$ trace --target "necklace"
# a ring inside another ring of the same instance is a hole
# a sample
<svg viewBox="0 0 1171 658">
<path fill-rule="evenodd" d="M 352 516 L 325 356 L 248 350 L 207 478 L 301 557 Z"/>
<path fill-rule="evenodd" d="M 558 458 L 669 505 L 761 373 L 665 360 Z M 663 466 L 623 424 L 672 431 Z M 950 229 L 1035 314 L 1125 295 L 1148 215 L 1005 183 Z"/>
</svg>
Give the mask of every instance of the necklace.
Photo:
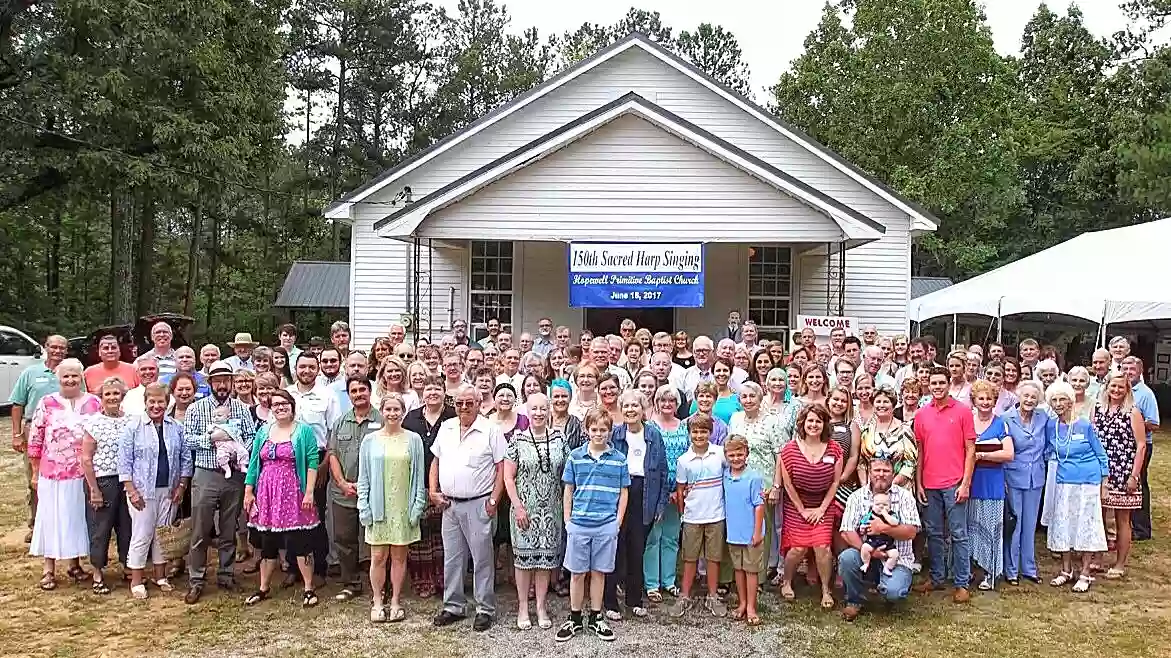
<svg viewBox="0 0 1171 658">
<path fill-rule="evenodd" d="M 1067 461 L 1069 457 L 1071 446 L 1072 433 L 1073 433 L 1072 421 L 1066 424 L 1067 431 L 1064 440 L 1061 435 L 1061 428 L 1062 422 L 1059 417 L 1055 433 L 1056 450 L 1060 461 Z M 1064 446 L 1065 451 L 1064 458 L 1061 457 L 1061 451 Z"/>
<path fill-rule="evenodd" d="M 542 435 L 542 440 L 538 441 L 536 436 L 530 427 L 528 431 L 528 437 L 533 444 L 537 456 L 538 466 L 543 473 L 548 473 L 552 470 L 551 457 L 551 450 L 549 444 L 549 436 L 547 432 Z M 542 455 L 541 449 L 542 443 L 544 446 L 544 454 Z"/>
</svg>

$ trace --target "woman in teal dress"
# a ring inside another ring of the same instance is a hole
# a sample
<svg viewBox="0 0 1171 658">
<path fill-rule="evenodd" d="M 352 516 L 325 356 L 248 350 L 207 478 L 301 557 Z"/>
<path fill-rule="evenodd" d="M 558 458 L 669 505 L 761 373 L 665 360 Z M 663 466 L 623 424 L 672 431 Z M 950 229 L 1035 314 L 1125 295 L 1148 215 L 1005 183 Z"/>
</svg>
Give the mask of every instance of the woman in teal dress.
<svg viewBox="0 0 1171 658">
<path fill-rule="evenodd" d="M 534 593 L 538 624 L 543 629 L 551 628 L 552 622 L 547 612 L 546 601 L 550 578 L 559 568 L 562 560 L 563 516 L 561 474 L 569 452 L 563 434 L 547 425 L 550 412 L 548 398 L 541 392 L 529 397 L 527 403 L 529 424 L 526 429 L 514 431 L 503 467 L 506 490 L 511 501 L 510 533 L 513 550 L 515 579 L 518 597 L 518 629 L 527 630 L 532 626 L 529 615 L 530 584 Z"/>
<path fill-rule="evenodd" d="M 731 386 L 731 377 L 733 370 L 733 363 L 726 359 L 717 359 L 711 370 L 713 379 L 717 387 L 717 395 L 711 412 L 713 416 L 728 424 L 733 414 L 742 410 L 739 395 Z M 690 411 L 693 415 L 698 410 L 697 403 L 693 400 Z"/>
<path fill-rule="evenodd" d="M 388 393 L 381 401 L 380 408 L 384 421 L 382 428 L 365 436 L 360 447 L 359 474 L 357 486 L 359 519 L 365 530 L 365 539 L 370 548 L 371 561 L 369 573 L 373 598 L 370 618 L 372 622 L 399 621 L 405 619 L 405 612 L 399 603 L 407 568 L 408 546 L 421 538 L 419 522 L 426 504 L 423 443 L 418 434 L 402 428 L 402 421 L 406 413 L 406 405 L 402 396 L 396 393 Z M 391 601 L 389 615 L 382 604 L 388 557 L 390 561 Z"/>
</svg>

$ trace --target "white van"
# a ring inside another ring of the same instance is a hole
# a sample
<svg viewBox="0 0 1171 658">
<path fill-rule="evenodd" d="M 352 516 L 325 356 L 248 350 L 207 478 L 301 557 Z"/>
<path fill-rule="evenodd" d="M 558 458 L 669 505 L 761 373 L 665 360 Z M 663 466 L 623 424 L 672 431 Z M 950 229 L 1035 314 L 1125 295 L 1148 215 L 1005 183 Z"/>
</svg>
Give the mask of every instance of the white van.
<svg viewBox="0 0 1171 658">
<path fill-rule="evenodd" d="M 9 326 L 0 325 L 0 408 L 6 408 L 10 406 L 9 400 L 16 382 L 22 372 L 35 361 L 43 357 L 43 349 L 36 341 L 22 331 Z"/>
</svg>

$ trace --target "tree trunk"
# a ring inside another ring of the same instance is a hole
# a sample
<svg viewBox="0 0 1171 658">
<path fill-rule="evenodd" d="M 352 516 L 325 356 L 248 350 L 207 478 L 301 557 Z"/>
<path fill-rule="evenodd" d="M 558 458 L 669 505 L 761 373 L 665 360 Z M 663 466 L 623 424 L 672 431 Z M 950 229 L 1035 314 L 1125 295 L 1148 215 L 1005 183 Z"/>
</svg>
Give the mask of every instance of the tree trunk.
<svg viewBox="0 0 1171 658">
<path fill-rule="evenodd" d="M 59 292 L 60 282 L 61 236 L 62 212 L 58 209 L 51 224 L 48 228 L 49 233 L 47 242 L 48 246 L 46 253 L 46 291 L 51 299 Z"/>
<path fill-rule="evenodd" d="M 183 314 L 190 317 L 193 311 L 198 277 L 198 267 L 199 245 L 202 227 L 202 218 L 203 210 L 202 201 L 197 200 L 192 212 L 192 225 L 188 253 L 187 273 L 185 283 Z"/>
<path fill-rule="evenodd" d="M 131 276 L 130 255 L 131 239 L 129 221 L 125 214 L 125 205 L 123 201 L 123 192 L 115 187 L 110 193 L 110 217 L 111 255 L 110 278 L 108 284 L 109 297 L 108 320 L 111 325 L 132 321 L 132 312 L 130 290 Z"/>
<path fill-rule="evenodd" d="M 209 277 L 207 289 L 207 303 L 205 325 L 205 330 L 210 335 L 212 331 L 213 315 L 213 308 L 215 304 L 215 289 L 218 265 L 218 257 L 220 245 L 220 217 L 218 212 L 213 212 L 213 218 L 210 255 Z"/>
<path fill-rule="evenodd" d="M 154 279 L 152 273 L 152 268 L 154 264 L 154 251 L 156 227 L 155 206 L 153 193 L 148 190 L 144 192 L 142 206 L 140 228 L 140 239 L 137 262 L 137 286 L 135 307 L 136 317 L 141 317 L 152 311 L 153 298 L 152 294 Z"/>
</svg>

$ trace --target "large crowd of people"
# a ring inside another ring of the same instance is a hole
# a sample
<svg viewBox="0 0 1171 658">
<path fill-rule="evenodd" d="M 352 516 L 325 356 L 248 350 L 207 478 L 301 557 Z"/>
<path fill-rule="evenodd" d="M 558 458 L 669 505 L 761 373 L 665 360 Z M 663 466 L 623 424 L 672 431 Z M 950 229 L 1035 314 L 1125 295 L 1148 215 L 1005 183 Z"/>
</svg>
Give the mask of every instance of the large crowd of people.
<svg viewBox="0 0 1171 658">
<path fill-rule="evenodd" d="M 125 364 L 116 335 L 99 338 L 97 364 L 84 368 L 59 335 L 47 338 L 44 357 L 21 374 L 12 394 L 13 447 L 28 459 L 30 554 L 44 559 L 40 589 L 57 588 L 59 561 L 67 578 L 108 595 L 111 538 L 129 595 L 142 600 L 186 574 L 185 603 L 197 605 L 208 586 L 208 547 L 216 547 L 215 588 L 236 591 L 238 573 L 259 575 L 242 604 L 259 606 L 277 586 L 301 588 L 304 607 L 318 605 L 321 583 L 334 578 L 339 602 L 360 597 L 368 582 L 372 623 L 404 620 L 404 586 L 420 598 L 442 598 L 433 624 L 446 627 L 472 616 L 475 631 L 487 630 L 500 615 L 495 592 L 500 581 L 516 585 L 518 629 L 553 629 L 546 602 L 550 595 L 569 596 L 570 615 L 554 631 L 557 642 L 587 632 L 612 641 L 611 622 L 660 610 L 673 617 L 702 613 L 760 625 L 757 592 L 768 586 L 790 601 L 801 576 L 819 592 L 821 606 L 853 621 L 871 597 L 894 601 L 945 587 L 956 604 L 968 602 L 971 591 L 1019 585 L 1021 579 L 1085 593 L 1096 578 L 1125 579 L 1132 541 L 1151 538 L 1148 468 L 1159 413 L 1141 363 L 1121 336 L 1094 353 L 1089 366 L 1064 367 L 1054 348 L 1024 339 L 1014 352 L 997 342 L 940 352 L 933 337 L 882 336 L 871 326 L 855 338 L 836 328 L 824 343 L 806 329 L 792 343 L 762 340 L 756 326 L 733 312 L 726 336 L 653 333 L 626 319 L 618 335 L 598 336 L 540 319 L 535 334 L 512 335 L 495 319 L 477 342 L 461 319 L 441 339 L 408 341 L 404 327 L 395 324 L 365 352 L 354 348 L 344 321 L 300 347 L 294 325 L 281 326 L 271 348 L 237 333 L 225 358 L 217 345 L 173 348 L 171 328 L 163 322 L 151 329 L 152 349 Z M 1046 548 L 1060 560 L 1056 573 L 1042 574 L 1034 547 L 1043 526 Z"/>
</svg>

